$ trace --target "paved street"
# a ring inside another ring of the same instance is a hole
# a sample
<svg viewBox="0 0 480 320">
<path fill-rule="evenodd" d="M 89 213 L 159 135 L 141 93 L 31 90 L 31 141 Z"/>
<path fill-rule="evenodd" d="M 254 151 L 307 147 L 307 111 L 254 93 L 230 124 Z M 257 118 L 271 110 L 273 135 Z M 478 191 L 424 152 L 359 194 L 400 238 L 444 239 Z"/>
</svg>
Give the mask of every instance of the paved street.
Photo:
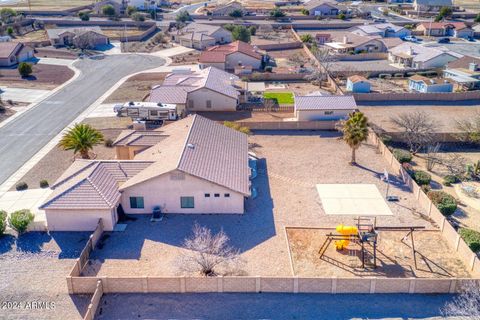
<svg viewBox="0 0 480 320">
<path fill-rule="evenodd" d="M 101 312 L 97 319 L 219 319 L 273 319 L 277 320 L 288 319 L 407 319 L 431 318 L 442 319 L 441 309 L 452 296 L 448 295 L 411 295 L 403 294 L 377 295 L 341 294 L 337 295 L 319 294 L 275 294 L 263 293 L 261 294 L 122 294 L 104 295 L 100 306 Z"/>
<path fill-rule="evenodd" d="M 78 78 L 61 90 L 7 124 L 0 128 L 0 184 L 2 183 L 71 122 L 117 82 L 127 75 L 137 72 L 161 66 L 166 61 L 162 58 L 143 55 L 115 55 L 96 60 L 90 59 L 80 60 L 73 65 L 83 72 Z"/>
</svg>

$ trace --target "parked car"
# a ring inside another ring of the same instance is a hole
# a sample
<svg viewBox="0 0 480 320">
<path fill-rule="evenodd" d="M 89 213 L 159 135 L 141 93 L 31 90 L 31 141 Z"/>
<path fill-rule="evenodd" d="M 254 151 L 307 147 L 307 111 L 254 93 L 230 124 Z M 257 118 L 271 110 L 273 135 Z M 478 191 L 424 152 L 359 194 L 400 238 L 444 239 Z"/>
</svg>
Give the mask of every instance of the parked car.
<svg viewBox="0 0 480 320">
<path fill-rule="evenodd" d="M 450 39 L 448 38 L 442 38 L 440 39 L 436 42 L 445 44 L 450 43 Z"/>
<path fill-rule="evenodd" d="M 402 39 L 405 41 L 414 42 L 416 42 L 414 43 L 419 42 L 419 39 L 414 36 L 406 36 Z"/>
<path fill-rule="evenodd" d="M 373 22 L 378 23 L 386 23 L 386 19 L 382 18 L 375 18 L 373 21 Z"/>
<path fill-rule="evenodd" d="M 474 37 L 472 36 L 470 36 L 466 39 L 471 42 L 475 42 L 476 41 Z"/>
</svg>

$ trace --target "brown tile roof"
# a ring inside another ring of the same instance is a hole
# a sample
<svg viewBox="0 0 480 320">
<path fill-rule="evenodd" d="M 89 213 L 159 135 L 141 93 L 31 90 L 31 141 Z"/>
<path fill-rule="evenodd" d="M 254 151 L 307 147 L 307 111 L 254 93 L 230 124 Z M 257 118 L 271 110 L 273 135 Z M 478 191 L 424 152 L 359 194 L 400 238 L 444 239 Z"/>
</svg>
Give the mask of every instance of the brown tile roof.
<svg viewBox="0 0 480 320">
<path fill-rule="evenodd" d="M 475 63 L 479 65 L 480 65 L 480 58 L 473 57 L 469 56 L 465 56 L 457 60 L 449 62 L 448 64 L 448 68 L 466 68 L 468 69 L 470 63 Z"/>
<path fill-rule="evenodd" d="M 134 176 L 152 163 L 148 161 L 115 161 L 77 160 L 72 165 L 52 187 L 53 191 L 45 203 L 40 206 L 41 209 L 111 209 L 116 205 L 120 197 L 119 189 L 119 185 Z"/>
<path fill-rule="evenodd" d="M 166 135 L 159 131 L 141 131 L 129 130 L 125 130 L 121 132 L 121 133 L 113 143 L 114 146 L 146 146 L 150 147 L 156 144 L 167 137 Z"/>
<path fill-rule="evenodd" d="M 165 133 L 170 136 L 154 146 L 138 154 L 134 159 L 156 161 L 121 186 L 121 190 L 126 189 L 132 186 L 174 170 L 178 170 L 197 177 L 225 187 L 245 195 L 249 195 L 248 143 L 246 135 L 198 115 L 194 115 L 166 126 Z"/>
<path fill-rule="evenodd" d="M 214 46 L 209 48 L 200 55 L 199 61 L 205 63 L 216 63 L 214 62 L 224 63 L 228 55 L 234 53 L 239 52 L 249 56 L 256 59 L 261 60 L 262 56 L 260 53 L 256 52 L 254 47 L 247 43 L 240 41 L 236 41 L 230 44 L 220 45 Z"/>
<path fill-rule="evenodd" d="M 460 30 L 461 30 L 468 27 L 467 26 L 465 23 L 461 22 L 431 22 L 433 23 L 427 22 L 422 22 L 417 28 L 421 26 L 425 29 L 427 30 L 431 28 L 432 29 L 442 29 L 448 26 L 453 26 L 455 29 Z"/>
<path fill-rule="evenodd" d="M 349 79 L 349 80 L 354 83 L 358 82 L 367 81 L 368 81 L 365 77 L 358 75 L 354 75 L 347 78 Z"/>
<path fill-rule="evenodd" d="M 5 58 L 9 58 L 12 54 L 15 54 L 21 50 L 24 44 L 15 42 L 8 41 L 6 42 L 0 42 L 0 58 L 5 59 Z"/>
</svg>

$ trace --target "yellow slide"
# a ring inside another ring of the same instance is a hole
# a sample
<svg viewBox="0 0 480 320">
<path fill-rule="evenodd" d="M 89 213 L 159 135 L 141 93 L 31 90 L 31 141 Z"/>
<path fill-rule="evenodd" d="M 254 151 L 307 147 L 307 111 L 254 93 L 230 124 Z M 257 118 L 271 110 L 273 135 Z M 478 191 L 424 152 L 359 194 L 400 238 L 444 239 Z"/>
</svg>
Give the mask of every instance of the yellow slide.
<svg viewBox="0 0 480 320">
<path fill-rule="evenodd" d="M 357 227 L 353 226 L 346 226 L 342 224 L 341 224 L 336 227 L 336 231 L 340 234 L 346 238 L 344 239 L 335 241 L 335 245 L 337 250 L 342 250 L 346 247 L 348 246 L 349 242 L 350 236 L 359 234 L 358 233 L 358 231 Z"/>
</svg>

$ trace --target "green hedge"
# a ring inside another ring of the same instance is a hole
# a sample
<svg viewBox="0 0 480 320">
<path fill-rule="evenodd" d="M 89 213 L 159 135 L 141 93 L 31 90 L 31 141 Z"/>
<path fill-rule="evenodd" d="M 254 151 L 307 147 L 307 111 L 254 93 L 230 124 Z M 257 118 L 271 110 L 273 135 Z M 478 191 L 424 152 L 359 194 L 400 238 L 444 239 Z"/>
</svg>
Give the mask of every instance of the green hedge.
<svg viewBox="0 0 480 320">
<path fill-rule="evenodd" d="M 431 191 L 427 193 L 428 198 L 429 198 L 443 215 L 448 216 L 452 215 L 456 210 L 457 208 L 457 203 L 455 198 L 449 194 L 445 192 L 436 190 L 438 191 Z"/>
<path fill-rule="evenodd" d="M 4 233 L 6 229 L 7 224 L 6 222 L 7 216 L 7 212 L 3 210 L 0 210 L 0 235 L 1 237 Z"/>
<path fill-rule="evenodd" d="M 480 232 L 478 232 L 474 230 L 463 228 L 459 228 L 459 233 L 462 238 L 470 248 L 471 250 L 475 252 L 480 251 Z"/>
<path fill-rule="evenodd" d="M 11 214 L 8 220 L 9 226 L 20 234 L 24 233 L 27 229 L 28 225 L 34 220 L 34 214 L 29 211 L 31 210 L 25 209 L 21 209 L 23 210 L 19 210 L 12 213 Z"/>
<path fill-rule="evenodd" d="M 411 153 L 408 151 L 400 149 L 394 149 L 393 152 L 394 157 L 401 163 L 406 163 L 411 162 L 413 157 Z"/>
<path fill-rule="evenodd" d="M 431 175 L 428 173 L 424 171 L 418 170 L 419 171 L 414 171 L 413 176 L 414 181 L 421 186 L 424 185 L 429 185 L 431 181 Z"/>
</svg>

